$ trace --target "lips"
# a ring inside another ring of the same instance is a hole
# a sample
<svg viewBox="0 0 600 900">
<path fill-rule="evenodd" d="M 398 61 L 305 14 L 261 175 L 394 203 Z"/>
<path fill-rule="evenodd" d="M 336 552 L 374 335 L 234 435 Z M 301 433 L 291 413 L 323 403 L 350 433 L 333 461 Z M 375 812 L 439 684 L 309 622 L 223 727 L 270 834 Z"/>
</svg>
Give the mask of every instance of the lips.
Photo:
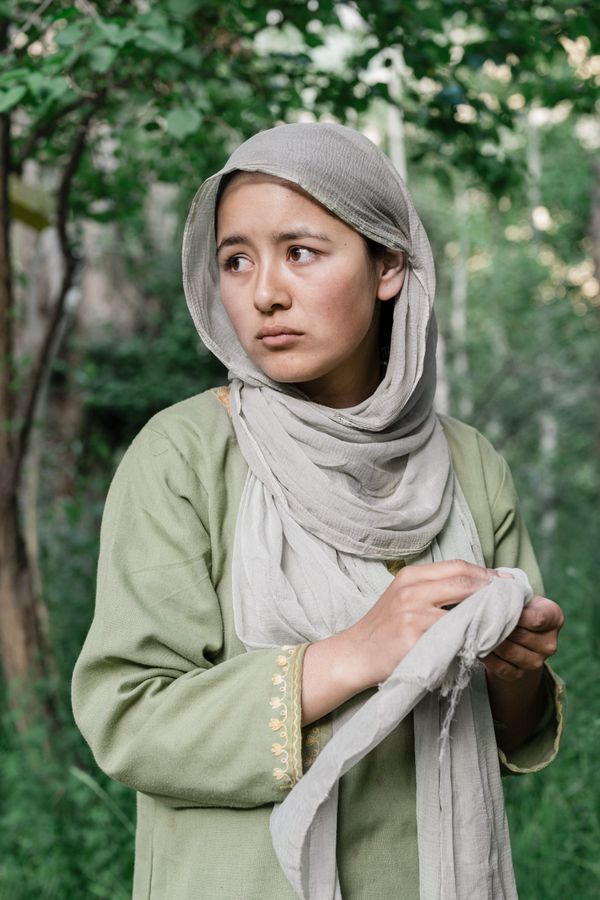
<svg viewBox="0 0 600 900">
<path fill-rule="evenodd" d="M 302 332 L 289 326 L 275 325 L 266 325 L 255 335 L 258 339 L 279 337 L 284 335 L 297 336 L 301 335 Z"/>
</svg>

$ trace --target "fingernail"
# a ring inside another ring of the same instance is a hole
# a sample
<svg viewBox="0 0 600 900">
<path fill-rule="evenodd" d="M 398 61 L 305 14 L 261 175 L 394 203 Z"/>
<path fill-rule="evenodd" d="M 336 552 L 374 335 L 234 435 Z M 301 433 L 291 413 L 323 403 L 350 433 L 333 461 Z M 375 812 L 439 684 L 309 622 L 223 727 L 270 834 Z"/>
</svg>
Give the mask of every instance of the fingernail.
<svg viewBox="0 0 600 900">
<path fill-rule="evenodd" d="M 496 572 L 495 573 L 497 577 L 504 578 L 508 578 L 513 579 L 514 577 L 511 573 L 503 571 L 496 570 Z"/>
</svg>

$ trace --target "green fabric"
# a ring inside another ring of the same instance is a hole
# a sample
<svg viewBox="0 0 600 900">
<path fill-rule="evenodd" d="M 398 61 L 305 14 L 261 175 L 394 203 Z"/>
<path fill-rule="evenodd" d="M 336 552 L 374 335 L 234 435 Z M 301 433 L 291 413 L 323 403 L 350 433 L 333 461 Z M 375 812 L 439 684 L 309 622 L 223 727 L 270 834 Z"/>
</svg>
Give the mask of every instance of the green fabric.
<svg viewBox="0 0 600 900">
<path fill-rule="evenodd" d="M 282 798 L 329 737 L 327 718 L 301 733 L 300 684 L 304 646 L 246 652 L 234 632 L 231 599 L 232 542 L 238 506 L 247 471 L 226 412 L 214 393 L 208 392 L 161 411 L 137 436 L 121 463 L 110 490 L 103 521 L 96 614 L 72 679 L 75 718 L 103 770 L 139 791 L 134 896 L 138 900 L 196 900 L 206 897 L 252 900 L 294 899 L 274 856 L 268 828 L 271 804 Z M 341 780 L 339 805 L 338 864 L 344 900 L 396 897 L 401 882 L 403 900 L 418 900 L 418 877 L 412 723 L 407 721 Z M 460 483 L 474 515 L 487 565 L 523 568 L 535 590 L 541 590 L 540 577 L 506 464 L 476 431 L 451 419 L 442 420 Z M 545 766 L 556 754 L 555 716 L 542 734 L 505 762 L 514 771 Z"/>
</svg>

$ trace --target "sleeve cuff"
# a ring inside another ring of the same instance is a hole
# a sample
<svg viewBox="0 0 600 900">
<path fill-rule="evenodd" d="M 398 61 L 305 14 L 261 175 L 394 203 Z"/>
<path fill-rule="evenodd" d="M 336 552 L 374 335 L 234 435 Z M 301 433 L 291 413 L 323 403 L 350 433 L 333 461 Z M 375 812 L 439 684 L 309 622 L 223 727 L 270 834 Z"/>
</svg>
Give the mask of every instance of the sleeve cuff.
<svg viewBox="0 0 600 900">
<path fill-rule="evenodd" d="M 321 736 L 321 727 L 317 724 L 312 724 L 303 729 L 302 740 L 302 758 L 303 772 L 305 772 L 310 768 L 317 758 L 321 750 L 322 745 Z"/>
<path fill-rule="evenodd" d="M 538 728 L 524 744 L 509 753 L 498 750 L 502 770 L 504 774 L 526 774 L 542 770 L 554 760 L 558 752 L 564 728 L 565 708 L 565 686 L 563 681 L 553 670 L 550 665 L 545 663 L 546 683 L 548 695 L 546 710 Z"/>
<path fill-rule="evenodd" d="M 276 653 L 274 670 L 271 677 L 274 690 L 270 700 L 271 714 L 268 723 L 273 739 L 271 746 L 271 752 L 274 758 L 273 778 L 283 792 L 291 789 L 301 777 L 303 770 L 301 717 L 302 662 L 308 644 L 281 647 Z"/>
</svg>

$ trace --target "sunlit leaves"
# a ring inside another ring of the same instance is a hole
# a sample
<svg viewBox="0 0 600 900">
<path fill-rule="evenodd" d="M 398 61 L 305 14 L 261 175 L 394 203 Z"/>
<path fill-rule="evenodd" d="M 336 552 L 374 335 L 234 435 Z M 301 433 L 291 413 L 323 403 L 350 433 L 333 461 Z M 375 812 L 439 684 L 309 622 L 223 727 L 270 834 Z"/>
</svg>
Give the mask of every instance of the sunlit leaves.
<svg viewBox="0 0 600 900">
<path fill-rule="evenodd" d="M 180 108 L 171 110 L 166 117 L 166 121 L 168 132 L 178 139 L 182 139 L 192 134 L 197 131 L 202 120 L 200 115 L 196 109 L 189 108 Z"/>
<path fill-rule="evenodd" d="M 17 105 L 26 93 L 27 88 L 22 85 L 15 85 L 0 93 L 0 113 L 7 112 Z"/>
</svg>

